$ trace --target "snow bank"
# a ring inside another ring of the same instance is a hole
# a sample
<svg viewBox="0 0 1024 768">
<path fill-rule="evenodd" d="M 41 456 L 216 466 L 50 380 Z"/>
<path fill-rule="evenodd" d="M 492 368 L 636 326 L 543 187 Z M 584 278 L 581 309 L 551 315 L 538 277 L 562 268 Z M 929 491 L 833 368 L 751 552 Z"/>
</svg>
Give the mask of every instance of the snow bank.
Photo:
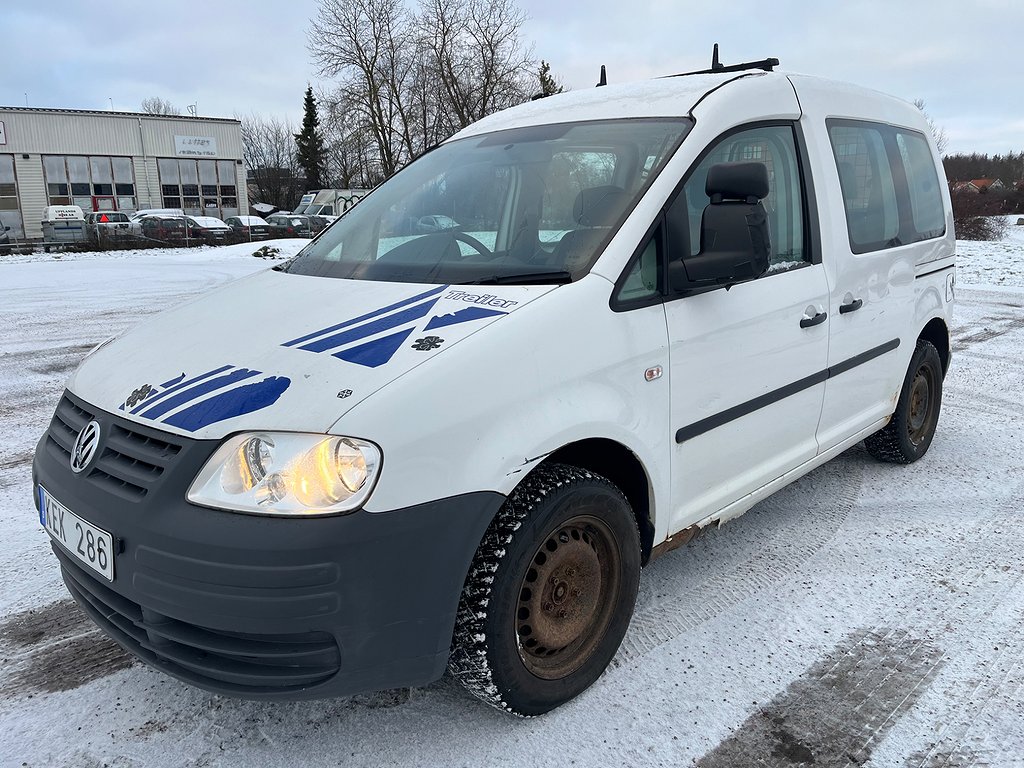
<svg viewBox="0 0 1024 768">
<path fill-rule="evenodd" d="M 958 282 L 962 285 L 978 287 L 985 286 L 998 286 L 1020 288 L 1024 287 L 1024 226 L 1017 226 L 1016 221 L 1023 217 L 1017 214 L 1005 217 L 1010 225 L 1006 236 L 1001 241 L 957 241 L 957 262 Z"/>
</svg>

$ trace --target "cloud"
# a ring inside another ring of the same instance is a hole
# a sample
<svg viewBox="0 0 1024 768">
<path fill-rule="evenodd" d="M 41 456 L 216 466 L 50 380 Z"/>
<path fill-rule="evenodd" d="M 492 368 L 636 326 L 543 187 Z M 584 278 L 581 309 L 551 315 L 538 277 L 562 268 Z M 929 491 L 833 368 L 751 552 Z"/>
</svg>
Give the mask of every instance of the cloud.
<svg viewBox="0 0 1024 768">
<path fill-rule="evenodd" d="M 1018 127 L 1024 116 L 1019 59 L 1020 0 L 818 0 L 737 0 L 713 4 L 667 0 L 589 0 L 585 3 L 554 3 L 549 0 L 519 0 L 530 19 L 523 30 L 527 42 L 535 42 L 535 56 L 550 61 L 554 73 L 572 88 L 594 87 L 601 63 L 607 65 L 610 83 L 644 79 L 710 66 L 712 42 L 721 43 L 723 61 L 732 62 L 776 56 L 786 69 L 857 83 L 908 99 L 923 98 L 937 124 L 948 128 L 953 152 L 994 147 L 1024 149 L 1024 136 Z M 4 0 L 4 63 L 0 75 L 0 104 L 21 105 L 26 91 L 32 106 L 100 108 L 137 109 L 142 98 L 160 95 L 181 107 L 197 102 L 200 114 L 217 116 L 256 112 L 300 120 L 302 94 L 307 82 L 319 83 L 305 47 L 308 24 L 317 7 L 316 0 L 186 4 L 109 0 L 101 5 L 79 3 L 55 5 L 34 0 Z"/>
</svg>

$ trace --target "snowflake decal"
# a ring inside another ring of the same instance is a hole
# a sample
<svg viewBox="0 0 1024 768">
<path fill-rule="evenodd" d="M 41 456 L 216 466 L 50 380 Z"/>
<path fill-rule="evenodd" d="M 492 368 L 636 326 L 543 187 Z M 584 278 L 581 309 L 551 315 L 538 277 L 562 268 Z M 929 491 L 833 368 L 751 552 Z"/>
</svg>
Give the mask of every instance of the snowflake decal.
<svg viewBox="0 0 1024 768">
<path fill-rule="evenodd" d="M 343 399 L 350 397 L 353 393 L 351 389 L 345 389 L 338 392 L 337 397 Z"/>
<path fill-rule="evenodd" d="M 150 384 L 146 384 L 134 390 L 125 402 L 126 407 L 131 408 L 148 398 L 155 391 Z"/>
<path fill-rule="evenodd" d="M 444 340 L 440 337 L 431 335 L 416 340 L 414 344 L 410 346 L 417 351 L 430 351 L 439 347 L 443 344 Z"/>
</svg>

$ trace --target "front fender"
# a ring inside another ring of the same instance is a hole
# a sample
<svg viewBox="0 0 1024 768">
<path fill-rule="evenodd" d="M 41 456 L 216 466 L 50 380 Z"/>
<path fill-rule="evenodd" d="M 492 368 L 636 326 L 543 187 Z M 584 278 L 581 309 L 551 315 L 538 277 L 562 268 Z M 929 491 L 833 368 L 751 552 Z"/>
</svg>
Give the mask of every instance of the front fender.
<svg viewBox="0 0 1024 768">
<path fill-rule="evenodd" d="M 610 282 L 593 274 L 578 282 L 563 286 L 491 326 L 383 388 L 340 419 L 330 431 L 370 439 L 382 446 L 384 461 L 378 485 L 366 506 L 369 511 L 380 512 L 475 490 L 491 490 L 507 495 L 538 462 L 561 446 L 588 438 L 606 438 L 624 445 L 642 461 L 652 484 L 655 508 L 668 499 L 669 417 L 668 345 L 664 311 L 660 305 L 617 314 L 609 308 Z M 666 375 L 647 382 L 644 371 L 659 365 Z"/>
</svg>

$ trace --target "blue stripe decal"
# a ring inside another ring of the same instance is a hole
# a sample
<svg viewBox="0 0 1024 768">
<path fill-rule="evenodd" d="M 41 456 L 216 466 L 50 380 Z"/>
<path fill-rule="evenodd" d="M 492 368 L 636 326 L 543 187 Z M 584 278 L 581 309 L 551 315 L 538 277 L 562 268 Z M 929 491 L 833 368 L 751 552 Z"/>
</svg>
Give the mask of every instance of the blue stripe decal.
<svg viewBox="0 0 1024 768">
<path fill-rule="evenodd" d="M 449 285 L 444 285 L 439 287 L 379 309 L 375 310 L 363 315 L 286 342 L 281 346 L 294 346 L 318 337 L 356 324 L 438 294 L 447 289 Z"/>
<path fill-rule="evenodd" d="M 378 319 L 355 328 L 313 341 L 299 348 L 317 353 L 339 347 L 396 327 L 408 322 L 416 320 L 426 315 L 439 299 L 435 298 L 422 304 L 410 307 L 399 312 Z"/>
<path fill-rule="evenodd" d="M 182 381 L 185 377 L 185 373 L 179 374 L 179 376 L 165 382 L 160 385 L 161 389 L 165 389 L 178 383 Z"/>
<path fill-rule="evenodd" d="M 204 381 L 167 399 L 140 415 L 146 418 L 155 419 L 173 409 L 212 391 L 260 374 L 262 372 L 245 369 L 237 369 L 229 374 Z"/>
<path fill-rule="evenodd" d="M 479 307 L 469 307 L 450 314 L 432 317 L 424 328 L 425 331 L 494 316 L 508 314 L 507 312 Z"/>
<path fill-rule="evenodd" d="M 290 378 L 271 376 L 259 382 L 245 385 L 216 395 L 193 405 L 165 419 L 164 423 L 191 431 L 197 430 L 217 422 L 256 411 L 274 404 L 290 385 Z"/>
<path fill-rule="evenodd" d="M 159 393 L 156 397 L 152 397 L 132 409 L 131 413 L 135 414 L 144 409 L 155 404 L 164 398 L 183 388 L 207 378 L 224 372 L 234 367 L 230 365 L 226 365 L 219 368 L 209 371 L 170 387 Z"/>
<path fill-rule="evenodd" d="M 373 368 L 378 367 L 388 362 L 398 350 L 414 329 L 410 328 L 379 339 L 354 347 L 337 352 L 333 356 L 346 361 Z"/>
</svg>

